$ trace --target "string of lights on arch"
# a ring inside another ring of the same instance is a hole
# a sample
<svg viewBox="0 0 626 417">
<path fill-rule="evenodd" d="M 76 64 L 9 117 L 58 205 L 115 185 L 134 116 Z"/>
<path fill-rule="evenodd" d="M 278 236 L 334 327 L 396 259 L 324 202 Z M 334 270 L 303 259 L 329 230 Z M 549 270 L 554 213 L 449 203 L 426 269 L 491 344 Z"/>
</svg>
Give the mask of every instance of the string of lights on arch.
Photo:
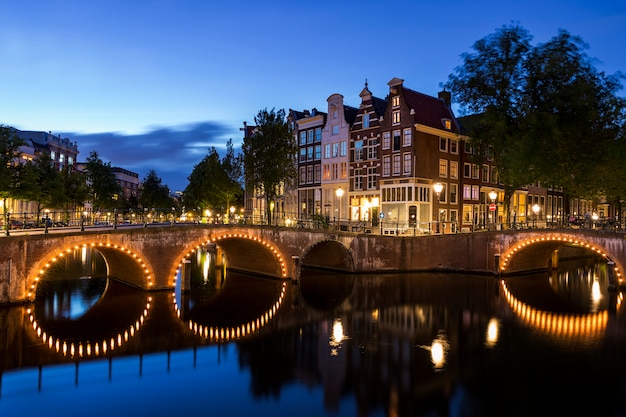
<svg viewBox="0 0 626 417">
<path fill-rule="evenodd" d="M 152 297 L 149 296 L 141 316 L 127 328 L 119 332 L 114 336 L 95 341 L 88 340 L 84 341 L 67 340 L 48 334 L 39 324 L 35 318 L 32 308 L 26 309 L 32 327 L 36 334 L 48 348 L 66 356 L 75 357 L 94 357 L 104 355 L 108 352 L 120 347 L 137 333 L 148 315 L 151 305 Z M 73 251 L 83 248 L 93 248 L 104 247 L 116 249 L 127 254 L 139 264 L 144 272 L 146 281 L 150 288 L 153 284 L 152 278 L 146 265 L 138 255 L 127 248 L 116 244 L 97 242 L 93 242 L 73 246 L 62 251 L 45 263 L 31 283 L 28 293 L 30 301 L 34 301 L 37 285 L 50 267 Z"/>
<path fill-rule="evenodd" d="M 229 233 L 218 236 L 213 240 L 215 241 L 208 240 L 198 245 L 187 253 L 179 263 L 173 275 L 172 282 L 172 286 L 175 287 L 179 273 L 180 273 L 184 263 L 197 251 L 206 245 L 217 242 L 223 239 L 232 238 L 241 238 L 250 240 L 258 243 L 264 246 L 272 252 L 273 256 L 275 256 L 280 265 L 282 278 L 287 278 L 287 270 L 285 262 L 282 255 L 278 249 L 269 242 L 256 237 L 238 233 Z"/>
<path fill-rule="evenodd" d="M 500 271 L 504 272 L 511 260 L 512 256 L 524 248 L 536 243 L 550 241 L 561 242 L 567 244 L 573 244 L 590 250 L 600 255 L 609 262 L 611 260 L 605 252 L 583 241 L 569 237 L 557 236 L 545 236 L 540 238 L 533 238 L 522 241 L 509 249 L 501 260 L 500 267 Z M 615 265 L 615 272 L 618 282 L 622 282 L 621 273 Z"/>
<path fill-rule="evenodd" d="M 32 281 L 28 289 L 27 298 L 32 302 L 34 299 L 37 285 L 49 268 L 59 260 L 63 258 L 74 250 L 78 250 L 82 248 L 96 248 L 103 247 L 116 249 L 129 255 L 133 260 L 139 264 L 142 270 L 149 289 L 153 286 L 153 281 L 150 272 L 145 263 L 138 254 L 125 247 L 116 244 L 97 242 L 92 242 L 67 248 L 59 253 L 44 264 Z"/>
</svg>

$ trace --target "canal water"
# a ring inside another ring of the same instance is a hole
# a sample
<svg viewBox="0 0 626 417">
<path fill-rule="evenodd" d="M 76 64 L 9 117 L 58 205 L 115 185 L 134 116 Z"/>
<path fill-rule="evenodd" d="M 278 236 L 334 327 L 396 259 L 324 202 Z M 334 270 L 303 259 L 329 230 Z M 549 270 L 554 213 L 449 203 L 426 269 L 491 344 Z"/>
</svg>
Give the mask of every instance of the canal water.
<svg viewBox="0 0 626 417">
<path fill-rule="evenodd" d="M 304 269 L 298 283 L 223 271 L 208 254 L 198 253 L 191 262 L 191 291 L 141 292 L 106 275 L 106 265 L 96 252 L 77 252 L 47 272 L 38 287 L 35 303 L 0 308 L 0 415 L 127 416 L 202 415 L 243 416 L 626 416 L 626 322 L 621 293 L 607 291 L 606 265 L 593 257 L 562 262 L 557 270 L 502 279 L 495 276 L 436 273 L 349 275 Z"/>
</svg>

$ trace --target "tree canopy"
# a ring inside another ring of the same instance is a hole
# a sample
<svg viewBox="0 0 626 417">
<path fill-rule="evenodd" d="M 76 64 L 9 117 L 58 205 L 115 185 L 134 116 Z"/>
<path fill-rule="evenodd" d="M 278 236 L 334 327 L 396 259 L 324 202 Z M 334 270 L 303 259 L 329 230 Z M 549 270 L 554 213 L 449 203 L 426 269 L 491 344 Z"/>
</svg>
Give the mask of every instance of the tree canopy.
<svg viewBox="0 0 626 417">
<path fill-rule="evenodd" d="M 297 170 L 295 160 L 297 153 L 297 143 L 283 109 L 277 111 L 264 109 L 258 112 L 255 118 L 256 127 L 253 134 L 245 138 L 242 147 L 243 151 L 244 171 L 246 186 L 249 190 L 255 190 L 264 194 L 266 202 L 267 218 L 271 217 L 269 202 L 275 199 L 282 184 L 289 185 L 297 178 Z"/>
<path fill-rule="evenodd" d="M 517 25 L 503 27 L 473 44 L 474 52 L 462 54 L 463 64 L 457 67 L 443 86 L 449 89 L 460 106 L 463 124 L 479 158 L 491 157 L 505 189 L 505 205 L 516 188 L 536 182 L 561 189 L 571 196 L 594 198 L 599 193 L 608 193 L 610 185 L 617 186 L 614 181 L 602 174 L 610 165 L 609 172 L 624 171 L 626 167 L 613 158 L 615 149 L 624 149 L 617 143 L 624 140 L 625 100 L 617 95 L 622 87 L 623 74 L 608 75 L 597 70 L 585 52 L 587 46 L 580 37 L 574 36 L 563 30 L 546 42 L 535 46 L 531 45 L 532 38 L 527 30 Z M 624 195 L 626 184 L 622 182 L 620 191 L 614 190 L 609 192 Z"/>
<path fill-rule="evenodd" d="M 101 159 L 96 151 L 92 151 L 87 159 L 86 169 L 89 193 L 93 206 L 97 210 L 111 208 L 115 208 L 121 192 L 121 188 L 112 170 L 110 163 L 104 163 Z"/>
<path fill-rule="evenodd" d="M 242 154 L 235 154 L 232 139 L 228 139 L 226 146 L 226 154 L 222 158 L 215 147 L 209 148 L 208 153 L 201 162 L 195 165 L 188 179 L 189 183 L 183 193 L 183 203 L 189 207 L 195 207 L 217 209 L 222 208 L 226 209 L 236 202 L 241 200 L 244 191 L 241 184 L 242 172 Z"/>
<path fill-rule="evenodd" d="M 139 202 L 143 208 L 168 208 L 173 207 L 174 203 L 170 195 L 169 187 L 162 184 L 162 179 L 157 174 L 155 170 L 149 170 L 146 177 L 141 181 Z"/>
</svg>

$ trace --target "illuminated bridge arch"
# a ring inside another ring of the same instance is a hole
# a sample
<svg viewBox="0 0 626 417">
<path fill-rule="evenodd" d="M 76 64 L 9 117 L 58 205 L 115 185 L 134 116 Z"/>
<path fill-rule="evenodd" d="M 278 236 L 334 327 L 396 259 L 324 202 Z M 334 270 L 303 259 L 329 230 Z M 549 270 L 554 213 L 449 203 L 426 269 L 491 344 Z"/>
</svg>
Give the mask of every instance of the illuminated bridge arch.
<svg viewBox="0 0 626 417">
<path fill-rule="evenodd" d="M 175 287 L 177 278 L 185 262 L 195 253 L 202 248 L 207 246 L 213 244 L 220 248 L 225 254 L 227 261 L 227 268 L 239 271 L 282 278 L 287 278 L 287 266 L 283 255 L 279 249 L 271 242 L 259 237 L 253 236 L 243 233 L 221 233 L 209 239 L 197 242 L 180 254 L 178 263 L 172 272 L 171 286 Z"/>
<path fill-rule="evenodd" d="M 34 301 L 35 296 L 38 283 L 43 279 L 50 268 L 77 250 L 83 250 L 94 249 L 102 255 L 107 267 L 107 275 L 115 278 L 127 284 L 140 288 L 151 288 L 153 285 L 153 275 L 152 268 L 144 261 L 144 257 L 136 251 L 118 244 L 93 241 L 74 245 L 52 251 L 42 257 L 40 261 L 36 262 L 32 270 L 34 271 L 27 284 L 27 300 Z"/>
<path fill-rule="evenodd" d="M 350 250 L 339 241 L 331 239 L 319 241 L 305 250 L 300 259 L 301 266 L 332 270 L 334 271 L 354 272 L 354 257 Z"/>
<path fill-rule="evenodd" d="M 556 234 L 531 235 L 511 243 L 501 256 L 499 266 L 499 273 L 514 273 L 523 271 L 542 270 L 547 269 L 554 260 L 553 256 L 555 251 L 568 250 L 574 253 L 579 252 L 592 253 L 603 258 L 608 262 L 613 262 L 615 265 L 615 273 L 618 281 L 622 281 L 621 272 L 622 267 L 615 262 L 616 257 L 609 254 L 600 244 L 585 236 L 578 236 L 554 233 Z"/>
</svg>

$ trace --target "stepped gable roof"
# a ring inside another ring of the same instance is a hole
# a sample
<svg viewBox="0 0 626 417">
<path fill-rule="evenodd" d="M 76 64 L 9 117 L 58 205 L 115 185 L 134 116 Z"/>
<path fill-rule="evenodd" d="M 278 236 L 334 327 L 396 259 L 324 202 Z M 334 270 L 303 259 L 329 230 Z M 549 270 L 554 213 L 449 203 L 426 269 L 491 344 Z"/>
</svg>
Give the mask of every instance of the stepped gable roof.
<svg viewBox="0 0 626 417">
<path fill-rule="evenodd" d="M 372 96 L 372 103 L 376 113 L 380 116 L 385 114 L 385 113 L 387 106 L 387 100 Z"/>
<path fill-rule="evenodd" d="M 367 79 L 365 81 L 365 85 L 363 89 L 359 95 L 363 101 L 371 100 L 374 110 L 378 116 L 383 116 L 386 110 L 387 104 L 387 100 L 379 98 L 374 96 L 369 89 Z"/>
<path fill-rule="evenodd" d="M 427 126 L 438 129 L 444 128 L 443 120 L 450 120 L 452 124 L 451 132 L 460 133 L 460 129 L 452 110 L 448 107 L 443 99 L 423 94 L 407 88 L 403 88 L 404 93 L 404 97 L 409 108 L 415 110 L 415 122 Z"/>
<path fill-rule="evenodd" d="M 344 106 L 344 118 L 347 123 L 351 126 L 354 122 L 356 118 L 358 112 L 358 108 L 353 107 L 345 105 Z"/>
</svg>

